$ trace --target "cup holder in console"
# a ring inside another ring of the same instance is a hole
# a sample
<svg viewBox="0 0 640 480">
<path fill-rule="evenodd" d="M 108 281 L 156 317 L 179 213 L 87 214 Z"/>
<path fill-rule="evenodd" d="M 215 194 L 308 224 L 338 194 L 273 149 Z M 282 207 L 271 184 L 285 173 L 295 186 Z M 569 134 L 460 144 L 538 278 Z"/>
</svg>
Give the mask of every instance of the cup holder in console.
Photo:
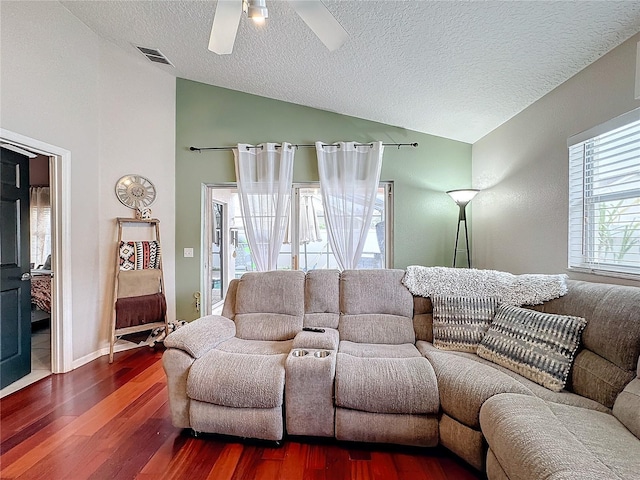
<svg viewBox="0 0 640 480">
<path fill-rule="evenodd" d="M 309 352 L 305 350 L 298 349 L 291 351 L 291 355 L 295 357 L 301 357 L 307 355 Z"/>
<path fill-rule="evenodd" d="M 322 350 L 314 352 L 314 357 L 320 358 L 324 358 L 330 355 L 332 353 L 329 351 L 325 350 Z"/>
</svg>

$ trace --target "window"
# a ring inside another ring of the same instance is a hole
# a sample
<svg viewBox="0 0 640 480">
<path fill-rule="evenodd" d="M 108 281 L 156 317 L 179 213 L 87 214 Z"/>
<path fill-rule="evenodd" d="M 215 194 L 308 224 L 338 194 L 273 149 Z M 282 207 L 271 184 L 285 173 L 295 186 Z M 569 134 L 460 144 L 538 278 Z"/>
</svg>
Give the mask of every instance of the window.
<svg viewBox="0 0 640 480">
<path fill-rule="evenodd" d="M 592 273 L 619 276 L 640 276 L 640 109 L 637 109 L 569 139 L 569 267 Z"/>
<path fill-rule="evenodd" d="M 46 262 L 47 258 L 51 253 L 51 218 L 50 187 L 30 187 L 30 233 L 31 237 L 30 246 L 30 262 L 36 267 L 43 267 Z"/>
<path fill-rule="evenodd" d="M 203 264 L 202 281 L 211 287 L 204 289 L 202 313 L 206 315 L 221 305 L 230 281 L 256 269 L 244 231 L 236 185 L 206 185 L 204 192 L 204 217 L 202 241 L 204 259 Z M 330 246 L 318 183 L 295 183 L 293 187 L 289 230 L 281 247 L 278 262 L 278 269 L 299 269 L 305 271 L 317 269 L 337 269 L 337 263 Z M 393 245 L 392 240 L 393 182 L 380 182 L 373 215 L 360 262 L 357 268 L 390 268 L 393 264 Z"/>
<path fill-rule="evenodd" d="M 300 270 L 307 271 L 318 269 L 337 269 L 338 265 L 331 247 L 328 236 L 319 184 L 295 184 L 294 189 L 294 204 L 291 208 L 297 208 L 298 214 L 298 222 L 292 230 L 298 232 L 298 238 L 292 238 L 291 252 L 294 266 Z M 392 245 L 388 226 L 392 224 L 391 214 L 392 182 L 380 182 L 374 206 L 373 216 L 369 226 L 362 255 L 358 264 L 358 269 L 385 268 L 390 267 L 392 263 Z"/>
</svg>

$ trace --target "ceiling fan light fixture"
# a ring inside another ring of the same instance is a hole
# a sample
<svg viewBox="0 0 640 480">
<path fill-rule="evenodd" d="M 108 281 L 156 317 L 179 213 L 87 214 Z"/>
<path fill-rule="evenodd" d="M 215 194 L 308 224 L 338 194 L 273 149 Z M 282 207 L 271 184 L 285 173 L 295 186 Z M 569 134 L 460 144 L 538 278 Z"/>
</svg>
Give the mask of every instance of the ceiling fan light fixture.
<svg viewBox="0 0 640 480">
<path fill-rule="evenodd" d="M 263 24 L 268 17 L 268 11 L 266 5 L 266 0 L 217 0 L 209 44 L 209 50 L 219 55 L 227 55 L 232 53 L 236 36 L 243 12 L 257 24 Z M 289 4 L 293 7 L 296 12 L 326 47 L 330 52 L 339 49 L 347 39 L 349 35 L 323 3 L 322 0 L 288 0 Z"/>
<path fill-rule="evenodd" d="M 247 0 L 247 6 L 248 4 L 247 11 L 248 17 L 252 19 L 256 23 L 261 24 L 265 22 L 266 18 L 268 18 L 268 10 L 266 6 L 265 0 Z"/>
</svg>

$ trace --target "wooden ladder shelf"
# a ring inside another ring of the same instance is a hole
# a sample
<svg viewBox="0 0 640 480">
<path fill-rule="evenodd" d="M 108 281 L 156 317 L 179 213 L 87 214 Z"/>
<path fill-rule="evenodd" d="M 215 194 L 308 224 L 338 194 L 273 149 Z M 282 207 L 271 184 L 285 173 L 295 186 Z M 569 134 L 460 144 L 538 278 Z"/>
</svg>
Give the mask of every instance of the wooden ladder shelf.
<svg viewBox="0 0 640 480">
<path fill-rule="evenodd" d="M 157 219 L 135 219 L 118 217 L 116 220 L 118 228 L 118 234 L 113 289 L 113 305 L 111 323 L 110 348 L 109 355 L 109 363 L 113 363 L 114 349 L 114 344 L 120 336 L 154 329 L 161 327 L 165 327 L 165 334 L 169 335 L 169 329 L 166 312 L 165 311 L 163 321 L 157 321 L 121 328 L 117 328 L 116 305 L 118 298 L 120 269 L 120 246 L 123 239 L 123 230 L 128 224 L 143 225 L 148 225 L 152 230 L 159 247 L 161 246 L 159 225 L 160 221 Z M 159 271 L 160 285 L 158 293 L 165 293 L 164 277 L 163 273 L 161 248 L 160 247 Z"/>
</svg>

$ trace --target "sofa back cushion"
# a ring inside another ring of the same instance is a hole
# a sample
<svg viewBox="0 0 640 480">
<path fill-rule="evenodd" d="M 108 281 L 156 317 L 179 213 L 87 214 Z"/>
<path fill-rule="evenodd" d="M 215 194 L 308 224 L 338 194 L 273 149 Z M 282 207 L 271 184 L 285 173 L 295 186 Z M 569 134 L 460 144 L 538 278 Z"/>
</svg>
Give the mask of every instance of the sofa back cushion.
<svg viewBox="0 0 640 480">
<path fill-rule="evenodd" d="M 340 308 L 339 307 L 339 286 L 340 272 L 337 270 L 313 270 L 306 273 L 305 288 L 305 306 L 304 323 L 305 327 L 317 327 L 338 328 Z"/>
<path fill-rule="evenodd" d="M 224 302 L 223 306 L 222 315 L 223 316 L 232 320 L 234 320 L 235 316 L 235 310 L 237 289 L 239 284 L 239 279 L 232 279 L 229 283 Z"/>
<path fill-rule="evenodd" d="M 431 299 L 428 297 L 414 296 L 413 299 L 414 303 L 413 322 L 417 340 L 421 340 L 429 342 L 433 342 L 433 305 Z"/>
<path fill-rule="evenodd" d="M 346 270 L 341 273 L 340 280 L 340 321 L 339 325 L 340 339 L 360 343 L 399 344 L 408 343 L 415 343 L 415 333 L 412 320 L 413 304 L 413 297 L 406 287 L 402 284 L 404 270 L 387 269 L 383 270 Z"/>
<path fill-rule="evenodd" d="M 536 308 L 545 312 L 584 317 L 588 321 L 582 337 L 583 348 L 576 356 L 567 387 L 575 393 L 597 401 L 611 409 L 617 396 L 636 375 L 636 364 L 640 355 L 640 288 L 570 280 L 568 284 L 568 293 L 564 296 L 550 301 Z"/>
<path fill-rule="evenodd" d="M 236 324 L 236 337 L 251 340 L 286 340 L 291 339 L 302 329 L 304 313 L 304 294 L 305 274 L 301 271 L 272 271 L 268 272 L 250 272 L 243 275 L 239 281 L 235 295 L 235 311 L 234 320 Z"/>
</svg>

